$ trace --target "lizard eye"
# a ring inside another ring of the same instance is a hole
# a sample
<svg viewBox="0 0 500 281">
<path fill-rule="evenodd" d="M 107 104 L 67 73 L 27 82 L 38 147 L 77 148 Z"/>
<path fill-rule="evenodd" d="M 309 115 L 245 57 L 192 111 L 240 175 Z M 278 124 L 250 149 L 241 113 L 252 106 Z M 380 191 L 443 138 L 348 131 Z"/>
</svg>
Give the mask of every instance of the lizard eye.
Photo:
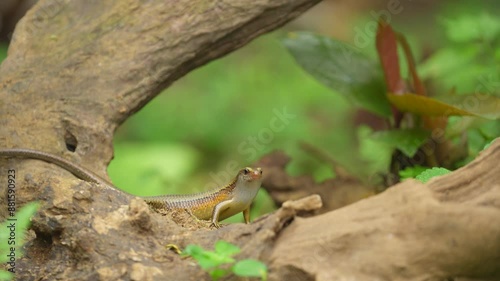
<svg viewBox="0 0 500 281">
<path fill-rule="evenodd" d="M 246 175 L 250 173 L 249 169 L 247 168 L 246 167 L 243 171 L 243 174 Z"/>
</svg>

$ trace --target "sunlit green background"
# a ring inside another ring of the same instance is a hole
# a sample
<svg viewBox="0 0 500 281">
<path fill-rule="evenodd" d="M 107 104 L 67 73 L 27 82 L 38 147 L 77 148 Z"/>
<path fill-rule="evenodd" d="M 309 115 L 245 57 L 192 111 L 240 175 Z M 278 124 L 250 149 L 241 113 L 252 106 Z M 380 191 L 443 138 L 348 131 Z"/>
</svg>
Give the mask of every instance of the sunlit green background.
<svg viewBox="0 0 500 281">
<path fill-rule="evenodd" d="M 249 166 L 263 155 L 277 149 L 284 150 L 294 158 L 289 171 L 295 174 L 315 174 L 318 180 L 332 176 L 331 169 L 298 148 L 298 141 L 307 141 L 334 152 L 335 145 L 348 141 L 344 136 L 333 133 L 336 127 L 345 125 L 344 117 L 348 108 L 345 100 L 311 78 L 298 67 L 279 41 L 284 32 L 278 32 L 259 38 L 248 46 L 221 59 L 213 62 L 187 75 L 161 94 L 119 129 L 115 143 L 115 159 L 108 169 L 115 183 L 121 187 L 131 186 L 130 192 L 137 194 L 189 193 L 213 188 L 213 184 L 227 182 L 235 175 L 235 171 L 226 167 L 236 161 L 238 167 Z M 337 152 L 348 156 L 350 151 L 345 151 L 339 146 Z M 269 210 L 270 202 L 259 195 L 265 202 Z M 291 115 L 289 119 L 278 119 L 284 115 Z M 255 143 L 250 142 L 251 138 L 256 139 Z"/>
</svg>

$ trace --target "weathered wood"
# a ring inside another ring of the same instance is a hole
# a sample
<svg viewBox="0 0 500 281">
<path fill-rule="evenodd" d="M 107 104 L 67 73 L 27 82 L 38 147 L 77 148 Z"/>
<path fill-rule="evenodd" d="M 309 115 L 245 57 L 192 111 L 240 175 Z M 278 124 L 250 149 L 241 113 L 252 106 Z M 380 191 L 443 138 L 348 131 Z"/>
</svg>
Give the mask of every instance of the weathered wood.
<svg viewBox="0 0 500 281">
<path fill-rule="evenodd" d="M 112 138 L 117 126 L 176 80 L 195 68 L 239 48 L 258 36 L 283 25 L 315 4 L 320 0 L 151 0 L 40 0 L 17 25 L 6 59 L 0 67 L 0 146 L 33 148 L 59 155 L 106 177 L 106 167 L 112 157 Z M 150 211 L 145 203 L 121 192 L 82 182 L 66 171 L 42 161 L 11 159 L 0 159 L 0 175 L 6 175 L 6 169 L 15 169 L 17 177 L 17 206 L 33 200 L 41 200 L 42 206 L 34 218 L 24 258 L 18 261 L 16 279 L 22 280 L 203 280 L 208 276 L 197 267 L 165 248 L 167 243 L 176 243 L 182 247 L 189 243 L 197 243 L 208 247 L 221 237 L 241 245 L 248 256 L 257 256 L 293 215 L 292 211 L 282 212 L 282 220 L 276 215 L 250 227 L 236 224 L 216 231 L 198 227 L 182 213 L 165 217 Z M 6 218 L 6 209 L 2 202 L 0 216 Z M 0 185 L 0 193 L 5 194 L 6 185 Z"/>
<path fill-rule="evenodd" d="M 274 280 L 450 280 L 457 277 L 479 280 L 500 280 L 500 168 L 498 164 L 500 157 L 500 141 L 496 141 L 489 149 L 481 153 L 480 157 L 468 165 L 448 175 L 431 180 L 427 185 L 411 180 L 399 184 L 378 195 L 335 211 L 311 218 L 297 218 L 289 227 L 284 230 L 277 241 L 270 257 Z"/>
<path fill-rule="evenodd" d="M 498 140 L 476 160 L 462 169 L 424 184 L 408 181 L 398 185 L 377 196 L 316 217 L 300 218 L 296 214 L 313 211 L 320 206 L 317 196 L 284 204 L 283 208 L 259 219 L 251 225 L 233 224 L 214 231 L 193 224 L 185 214 L 170 214 L 164 217 L 150 211 L 144 202 L 118 191 L 79 181 L 71 174 L 50 164 L 36 160 L 0 159 L 0 176 L 11 168 L 17 171 L 17 204 L 39 199 L 43 205 L 34 218 L 24 258 L 18 261 L 16 277 L 21 280 L 203 280 L 208 276 L 191 262 L 164 248 L 166 244 L 173 243 L 181 247 L 193 242 L 208 247 L 220 238 L 242 246 L 241 256 L 263 259 L 271 266 L 271 280 L 440 280 L 457 277 L 491 280 L 500 279 L 500 167 L 500 144 Z M 198 66 L 238 48 L 257 36 L 286 22 L 317 2 L 304 0 L 165 1 L 115 0 L 41 0 L 18 25 L 7 58 L 0 67 L 0 147 L 27 147 L 59 154 L 102 175 L 112 155 L 111 142 L 115 128 L 176 79 Z M 0 206 L 0 216 L 6 217 L 4 206 Z M 0 185 L 0 193 L 5 194 L 5 185 Z"/>
<path fill-rule="evenodd" d="M 112 145 L 113 133 L 120 124 L 173 82 L 195 68 L 239 48 L 258 36 L 282 25 L 316 4 L 320 0 L 234 0 L 228 1 L 212 0 L 158 0 L 154 1 L 132 0 L 75 0 L 44 0 L 37 3 L 17 25 L 9 50 L 7 59 L 1 64 L 0 72 L 0 145 L 6 147 L 30 147 L 60 154 L 68 147 L 76 147 L 76 153 L 66 155 L 79 163 L 93 167 L 98 174 L 105 175 L 106 167 L 112 157 Z"/>
</svg>

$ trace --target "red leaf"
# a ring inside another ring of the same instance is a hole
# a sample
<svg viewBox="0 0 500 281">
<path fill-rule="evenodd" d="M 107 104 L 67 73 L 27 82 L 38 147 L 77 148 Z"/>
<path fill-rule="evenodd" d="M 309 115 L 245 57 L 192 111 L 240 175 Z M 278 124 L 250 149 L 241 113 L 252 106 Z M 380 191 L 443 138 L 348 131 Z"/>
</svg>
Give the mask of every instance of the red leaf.
<svg viewBox="0 0 500 281">
<path fill-rule="evenodd" d="M 402 34 L 398 33 L 398 40 L 401 44 L 403 48 L 408 65 L 409 71 L 411 75 L 414 89 L 416 94 L 426 96 L 426 90 L 418 75 L 416 71 L 415 62 L 409 45 L 406 39 Z"/>
<path fill-rule="evenodd" d="M 397 95 L 405 93 L 405 84 L 401 77 L 400 72 L 397 50 L 397 45 L 396 36 L 390 25 L 380 18 L 378 23 L 378 27 L 376 37 L 376 45 L 385 76 L 386 83 L 389 91 L 390 92 Z"/>
</svg>

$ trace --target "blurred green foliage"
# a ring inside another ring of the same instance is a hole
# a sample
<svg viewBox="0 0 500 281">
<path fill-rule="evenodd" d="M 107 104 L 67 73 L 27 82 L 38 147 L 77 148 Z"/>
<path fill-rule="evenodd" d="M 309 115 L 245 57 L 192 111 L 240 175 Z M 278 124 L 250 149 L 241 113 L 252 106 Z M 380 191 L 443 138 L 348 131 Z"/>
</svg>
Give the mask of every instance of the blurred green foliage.
<svg viewBox="0 0 500 281">
<path fill-rule="evenodd" d="M 399 174 L 401 181 L 405 179 L 411 178 L 415 178 L 425 171 L 429 169 L 428 168 L 421 166 L 420 166 L 416 165 L 418 166 L 408 167 L 403 170 L 399 171 Z"/>
<path fill-rule="evenodd" d="M 117 184 L 135 194 L 189 193 L 205 190 L 208 182 L 218 182 L 233 175 L 226 166 L 235 161 L 241 167 L 249 165 L 265 154 L 275 149 L 282 149 L 293 158 L 288 170 L 292 175 L 311 174 L 319 181 L 334 175 L 329 163 L 323 163 L 299 147 L 298 142 L 304 141 L 325 151 L 350 171 L 364 178 L 387 170 L 391 159 L 390 151 L 394 148 L 383 141 L 394 138 L 389 134 L 382 134 L 376 139 L 371 128 L 364 126 L 354 128 L 352 120 L 353 104 L 367 104 L 375 114 L 387 115 L 387 105 L 372 103 L 366 100 L 342 96 L 344 90 L 336 84 L 321 82 L 331 88 L 326 88 L 299 68 L 280 42 L 283 32 L 276 32 L 260 38 L 239 50 L 192 72 L 178 81 L 129 120 L 119 129 L 116 140 L 116 160 L 110 164 L 110 174 Z M 484 45 L 476 41 L 459 44 L 449 41 L 460 36 L 459 24 L 453 21 L 466 21 L 473 17 L 462 12 L 454 13 L 445 11 L 436 23 L 449 37 L 445 47 L 440 49 L 418 69 L 424 78 L 432 79 L 435 89 L 449 89 L 453 85 L 467 90 L 478 84 L 477 76 L 464 74 L 469 70 L 479 69 L 476 73 L 499 73 L 493 69 L 499 65 L 497 61 L 491 60 L 484 66 L 482 62 L 488 51 L 498 57 L 495 21 L 488 14 L 476 13 L 482 17 L 480 26 L 493 29 L 482 36 L 473 33 L 477 28 L 470 30 L 458 40 L 477 40 L 486 38 L 494 46 L 493 50 L 484 50 Z M 355 50 L 344 50 L 343 63 L 344 73 L 337 73 L 334 80 L 371 78 L 380 82 L 379 76 L 374 78 L 370 68 L 357 66 L 352 60 L 353 54 L 362 55 Z M 473 129 L 468 133 L 472 143 L 471 160 L 489 138 L 477 137 L 487 135 L 498 136 L 497 122 L 486 122 L 491 128 L 478 134 Z M 285 111 L 296 116 L 281 130 L 275 131 L 269 136 L 270 123 L 276 115 L 275 110 Z M 411 155 L 422 142 L 422 135 L 417 132 L 409 137 L 399 133 L 396 137 L 406 140 L 399 143 Z M 253 217 L 272 208 L 272 203 L 262 191 L 255 203 Z M 417 58 L 421 60 L 424 54 L 418 37 L 408 34 Z M 368 57 L 376 58 L 374 44 L 361 49 Z M 405 60 L 401 60 L 401 67 L 404 77 L 408 75 Z M 316 61 L 314 67 L 320 66 L 328 70 L 332 69 L 322 61 Z M 374 34 L 368 34 L 367 40 L 374 42 Z M 464 72 L 458 79 L 452 71 Z M 317 76 L 327 72 L 319 68 Z M 133 162 L 119 164 L 129 158 Z M 134 160 L 149 164 L 133 164 Z M 251 138 L 257 139 L 256 144 L 251 144 Z M 239 215 L 231 221 L 241 220 Z M 358 75 L 360 70 L 368 75 Z M 373 87 L 369 87 L 371 92 L 376 92 Z M 462 56 L 457 58 L 449 53 Z"/>
<path fill-rule="evenodd" d="M 311 78 L 298 67 L 279 41 L 281 33 L 274 33 L 257 39 L 246 47 L 196 70 L 181 79 L 158 96 L 118 129 L 115 145 L 115 160 L 110 164 L 109 173 L 114 182 L 123 189 L 135 194 L 148 195 L 157 194 L 190 193 L 205 190 L 210 183 L 228 181 L 236 175 L 236 171 L 231 171 L 226 167 L 236 161 L 238 167 L 249 166 L 263 155 L 275 149 L 285 150 L 293 159 L 288 171 L 294 174 L 313 174 L 318 181 L 333 176 L 332 169 L 326 169 L 324 164 L 299 148 L 298 141 L 305 141 L 348 158 L 352 154 L 344 148 L 353 142 L 351 136 L 333 133 L 338 128 L 345 132 L 348 128 L 348 103 L 340 96 L 331 94 L 330 90 Z M 258 196 L 256 207 L 266 213 L 273 206 L 263 190 Z M 358 162 L 352 161 L 352 167 Z M 286 118 L 287 114 L 294 117 Z"/>
<path fill-rule="evenodd" d="M 361 52 L 355 47 L 335 39 L 317 35 L 309 32 L 297 32 L 295 33 L 290 33 L 287 39 L 283 40 L 286 47 L 296 60 L 298 64 L 319 81 L 338 93 L 343 95 L 354 104 L 380 116 L 387 117 L 391 115 L 390 105 L 385 97 L 385 89 L 383 77 L 378 64 L 376 60 L 372 60 L 365 54 Z"/>
<path fill-rule="evenodd" d="M 488 142 L 500 135 L 498 87 L 500 61 L 495 57 L 500 49 L 500 20 L 485 12 L 461 15 L 440 20 L 451 42 L 423 60 L 420 70 L 429 85 L 421 84 L 418 73 L 415 69 L 410 49 L 404 34 L 398 34 L 380 17 L 376 31 L 358 32 L 352 44 L 324 36 L 308 32 L 294 32 L 283 42 L 301 67 L 319 81 L 351 100 L 353 105 L 384 117 L 389 116 L 387 98 L 392 104 L 393 117 L 385 119 L 391 130 L 384 130 L 373 133 L 369 127 L 358 126 L 359 153 L 352 149 L 353 157 L 366 161 L 362 170 L 354 174 L 361 178 L 365 176 L 363 172 L 370 174 L 388 174 L 388 163 L 392 163 L 390 172 L 399 175 L 397 170 L 413 163 L 418 164 L 455 166 L 465 164 L 476 156 L 478 151 Z M 434 139 L 431 134 L 442 132 L 442 119 L 431 118 L 450 115 L 469 116 L 477 116 L 477 121 L 457 123 L 456 118 L 449 122 L 451 130 L 459 132 L 453 137 L 447 132 L 448 139 L 457 143 L 456 147 L 439 146 L 432 149 L 431 155 L 429 148 L 423 146 Z M 372 56 L 371 48 L 365 46 L 364 42 L 375 40 L 381 65 Z M 419 150 L 425 151 L 426 161 L 416 162 L 412 159 Z M 446 158 L 436 158 L 438 154 L 454 154 L 458 156 L 449 164 Z M 377 87 L 384 72 L 387 88 Z M 406 69 L 409 65 L 412 75 L 408 78 L 409 71 L 401 75 L 400 69 Z M 401 64 L 401 50 L 404 51 L 407 64 Z M 470 142 L 463 146 L 464 133 Z M 401 158 L 397 151 L 401 151 L 408 159 Z M 336 158 L 339 164 L 344 165 L 343 158 Z M 480 72 L 470 72 L 471 69 L 480 69 Z M 395 155 L 392 160 L 386 156 Z M 347 132 L 336 131 L 341 135 Z"/>
<path fill-rule="evenodd" d="M 34 216 L 40 205 L 38 202 L 31 202 L 26 204 L 19 209 L 13 211 L 15 218 L 9 218 L 15 220 L 7 220 L 1 223 L 0 224 L 0 241 L 3 241 L 0 244 L 0 263 L 6 266 L 6 270 L 0 269 L 0 280 L 10 280 L 14 279 L 16 270 L 19 270 L 16 263 L 21 259 L 23 255 L 22 248 L 25 241 L 24 240 L 25 235 L 31 223 L 31 217 Z M 14 270 L 13 274 L 10 270 Z M 14 224 L 13 228 L 10 227 Z"/>
<path fill-rule="evenodd" d="M 296 140 L 315 141 L 323 137 L 325 131 L 342 125 L 343 117 L 346 113 L 347 103 L 340 97 L 331 94 L 329 90 L 310 78 L 298 68 L 276 38 L 279 34 L 271 34 L 258 39 L 246 47 L 223 58 L 194 71 L 174 84 L 127 121 L 117 132 L 117 144 L 123 141 L 174 143 L 181 143 L 195 148 L 200 155 L 200 163 L 194 163 L 197 167 L 214 172 L 225 168 L 228 161 L 235 160 L 243 166 L 251 164 L 261 156 L 275 149 L 296 150 Z M 284 112 L 294 115 L 288 123 L 278 122 L 279 131 L 272 130 L 271 121 Z M 314 168 L 307 168 L 310 163 L 296 171 L 311 172 Z M 252 145 L 249 138 L 257 137 L 257 145 Z M 333 136 L 321 142 L 331 143 Z M 274 132 L 269 136 L 269 129 Z"/>
<path fill-rule="evenodd" d="M 432 78 L 435 86 L 442 94 L 453 88 L 459 89 L 458 94 L 464 94 L 482 92 L 492 95 L 500 96 L 500 90 L 498 86 L 500 79 L 500 18 L 487 12 L 471 13 L 446 17 L 441 17 L 438 22 L 444 30 L 447 43 L 445 47 L 438 50 L 421 64 L 418 69 L 421 77 L 425 79 Z"/>
<path fill-rule="evenodd" d="M 8 45 L 4 43 L 5 44 L 0 44 L 0 61 L 2 61 L 6 58 L 7 54 Z"/>
</svg>

